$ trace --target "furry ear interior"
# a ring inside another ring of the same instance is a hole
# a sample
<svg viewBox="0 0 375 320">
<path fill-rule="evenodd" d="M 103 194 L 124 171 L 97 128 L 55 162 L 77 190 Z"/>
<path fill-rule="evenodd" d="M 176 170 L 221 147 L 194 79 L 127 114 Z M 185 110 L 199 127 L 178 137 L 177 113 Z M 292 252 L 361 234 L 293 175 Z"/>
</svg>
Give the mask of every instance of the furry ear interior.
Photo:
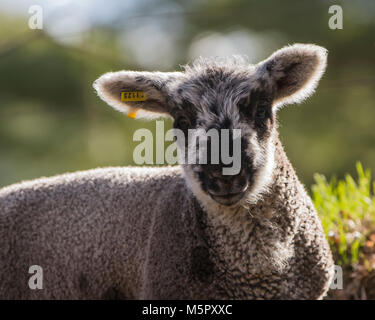
<svg viewBox="0 0 375 320">
<path fill-rule="evenodd" d="M 162 116 L 169 116 L 171 107 L 169 99 L 173 84 L 177 80 L 184 75 L 180 72 L 146 72 L 121 71 L 117 72 L 110 72 L 103 75 L 94 82 L 93 86 L 101 99 L 117 110 L 127 113 L 130 117 L 149 118 L 156 118 Z"/>
<path fill-rule="evenodd" d="M 277 107 L 286 104 L 301 102 L 313 93 L 317 85 L 325 70 L 327 62 L 327 50 L 322 47 L 310 44 L 297 44 L 280 49 L 272 54 L 269 58 L 257 65 L 257 73 L 259 77 L 273 88 L 275 96 L 274 99 L 274 104 Z"/>
</svg>

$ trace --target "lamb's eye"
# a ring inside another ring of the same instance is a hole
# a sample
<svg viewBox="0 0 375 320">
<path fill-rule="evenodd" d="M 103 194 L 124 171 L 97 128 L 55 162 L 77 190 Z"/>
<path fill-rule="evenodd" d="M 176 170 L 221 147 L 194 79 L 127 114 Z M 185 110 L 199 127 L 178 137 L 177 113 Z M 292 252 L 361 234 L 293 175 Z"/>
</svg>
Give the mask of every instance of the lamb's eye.
<svg viewBox="0 0 375 320">
<path fill-rule="evenodd" d="M 189 127 L 190 126 L 190 122 L 188 118 L 184 116 L 181 116 L 177 118 L 175 125 L 176 127 L 182 130 L 187 130 Z"/>
<path fill-rule="evenodd" d="M 263 119 L 265 118 L 267 113 L 266 114 L 266 109 L 263 107 L 258 107 L 256 113 L 256 118 L 259 119 Z"/>
<path fill-rule="evenodd" d="M 237 105 L 239 109 L 242 109 L 247 107 L 248 103 L 248 99 L 247 98 L 243 98 L 241 99 L 240 99 Z"/>
</svg>

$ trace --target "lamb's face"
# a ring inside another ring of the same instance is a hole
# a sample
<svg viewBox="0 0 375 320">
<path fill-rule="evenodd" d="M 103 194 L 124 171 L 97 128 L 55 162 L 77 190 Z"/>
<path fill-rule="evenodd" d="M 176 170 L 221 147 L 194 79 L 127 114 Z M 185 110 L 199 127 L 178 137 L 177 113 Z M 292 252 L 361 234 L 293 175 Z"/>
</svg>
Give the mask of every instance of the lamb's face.
<svg viewBox="0 0 375 320">
<path fill-rule="evenodd" d="M 183 165 L 187 182 L 198 199 L 206 203 L 211 202 L 219 205 L 236 206 L 246 201 L 256 202 L 272 181 L 274 162 L 274 137 L 276 133 L 276 125 L 275 114 L 282 105 L 301 101 L 312 94 L 326 67 L 326 49 L 317 46 L 297 44 L 277 51 L 267 59 L 256 65 L 250 65 L 239 59 L 218 60 L 214 59 L 208 60 L 200 59 L 191 66 L 187 66 L 184 72 L 142 72 L 122 71 L 103 75 L 93 84 L 99 96 L 113 107 L 121 111 L 137 113 L 137 117 L 153 118 L 163 116 L 168 116 L 174 118 L 174 127 L 185 136 L 185 143 L 178 142 L 182 154 L 187 156 Z M 193 153 L 189 130 L 197 129 L 192 133 L 201 136 L 204 132 L 207 139 L 207 147 L 199 145 L 199 155 L 203 152 L 207 157 L 207 163 L 203 163 L 199 160 L 191 162 L 188 155 Z M 142 92 L 145 99 L 137 100 L 122 100 L 122 94 L 124 92 Z M 209 133 L 212 129 L 218 133 L 218 139 L 214 139 Z M 212 150 L 219 155 L 219 160 L 211 158 Z M 222 153 L 226 146 L 230 154 Z M 228 162 L 228 156 L 232 158 L 232 162 Z M 227 156 L 224 162 L 223 155 Z"/>
<path fill-rule="evenodd" d="M 274 150 L 272 141 L 275 129 L 275 113 L 272 107 L 273 101 L 273 88 L 258 80 L 252 68 L 242 69 L 237 66 L 222 68 L 215 66 L 208 66 L 208 68 L 200 67 L 200 73 L 180 83 L 175 92 L 177 104 L 172 113 L 174 120 L 174 128 L 181 130 L 185 135 L 184 144 L 179 146 L 185 157 L 185 163 L 184 168 L 186 176 L 196 193 L 204 193 L 219 204 L 230 206 L 246 200 L 254 193 L 259 193 L 258 188 L 263 188 L 266 181 L 270 180 L 272 174 Z M 222 143 L 229 145 L 230 161 L 224 161 L 221 147 Z M 199 152 L 195 158 L 188 157 L 195 149 L 192 139 L 199 138 Z M 207 154 L 207 162 L 198 161 L 202 151 Z M 202 140 L 202 134 L 211 132 L 216 131 L 218 135 L 207 135 Z M 212 152 L 220 156 L 215 161 Z M 195 160 L 193 164 L 191 159 Z"/>
</svg>

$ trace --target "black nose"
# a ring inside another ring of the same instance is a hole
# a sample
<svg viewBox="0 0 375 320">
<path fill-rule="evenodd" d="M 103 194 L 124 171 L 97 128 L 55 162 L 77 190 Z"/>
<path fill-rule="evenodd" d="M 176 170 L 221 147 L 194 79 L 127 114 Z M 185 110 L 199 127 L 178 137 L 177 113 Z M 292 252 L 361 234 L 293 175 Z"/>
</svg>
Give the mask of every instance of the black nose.
<svg viewBox="0 0 375 320">
<path fill-rule="evenodd" d="M 221 165 L 213 166 L 215 165 L 210 165 L 205 172 L 205 183 L 207 191 L 212 198 L 218 202 L 226 205 L 235 203 L 242 198 L 248 187 L 248 180 L 245 171 L 241 170 L 237 175 L 223 175 L 222 169 Z"/>
</svg>

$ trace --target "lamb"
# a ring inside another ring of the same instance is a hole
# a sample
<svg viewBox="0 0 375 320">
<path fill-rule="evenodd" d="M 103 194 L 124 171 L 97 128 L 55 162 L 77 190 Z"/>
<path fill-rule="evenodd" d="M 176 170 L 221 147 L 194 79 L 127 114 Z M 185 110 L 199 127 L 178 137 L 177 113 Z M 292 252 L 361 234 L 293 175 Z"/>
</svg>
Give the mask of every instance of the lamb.
<svg viewBox="0 0 375 320">
<path fill-rule="evenodd" d="M 123 71 L 104 74 L 94 84 L 97 94 L 111 106 L 123 112 L 131 112 L 140 118 L 173 117 L 175 128 L 185 133 L 190 129 L 241 129 L 241 170 L 237 174 L 225 176 L 221 173 L 226 164 L 183 164 L 179 166 L 103 168 L 29 181 L 0 189 L 0 299 L 321 299 L 326 294 L 333 276 L 333 262 L 330 250 L 313 204 L 286 156 L 278 136 L 276 112 L 282 105 L 299 102 L 312 94 L 326 67 L 327 50 L 315 45 L 296 44 L 281 49 L 257 65 L 251 65 L 238 56 L 228 59 L 200 59 L 180 72 L 141 72 Z M 29 289 L 30 265 L 43 267 L 43 289 Z M 125 91 L 143 92 L 146 101 L 123 101 L 120 94 Z M 189 153 L 190 144 L 178 145 L 183 155 Z"/>
</svg>

